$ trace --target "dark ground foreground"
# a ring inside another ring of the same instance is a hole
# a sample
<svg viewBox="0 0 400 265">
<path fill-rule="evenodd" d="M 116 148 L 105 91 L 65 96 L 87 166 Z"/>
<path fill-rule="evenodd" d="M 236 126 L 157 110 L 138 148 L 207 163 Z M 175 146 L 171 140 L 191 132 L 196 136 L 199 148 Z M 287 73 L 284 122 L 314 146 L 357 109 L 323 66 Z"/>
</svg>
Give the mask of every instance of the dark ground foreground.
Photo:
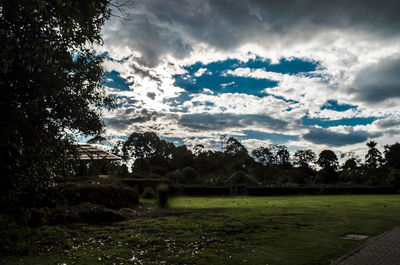
<svg viewBox="0 0 400 265">
<path fill-rule="evenodd" d="M 352 250 L 369 241 L 363 240 L 350 240 L 345 238 L 348 234 L 363 235 L 373 238 L 400 225 L 400 195 L 325 195 L 321 196 L 272 196 L 268 197 L 240 196 L 216 197 L 170 197 L 168 209 L 157 209 L 157 201 L 153 199 L 142 199 L 143 206 L 124 209 L 125 221 L 104 223 L 79 223 L 44 225 L 33 228 L 23 227 L 7 237 L 10 241 L 8 254 L 0 258 L 0 264 L 48 265 L 63 264 L 87 265 L 110 264 L 170 264 L 223 265 L 227 264 L 278 265 L 327 265 Z M 362 262 L 357 264 L 375 264 Z"/>
<path fill-rule="evenodd" d="M 400 264 L 400 226 L 395 228 L 376 237 L 370 239 L 364 244 L 352 251 L 341 257 L 335 261 L 330 264 L 333 265 L 396 265 Z"/>
</svg>

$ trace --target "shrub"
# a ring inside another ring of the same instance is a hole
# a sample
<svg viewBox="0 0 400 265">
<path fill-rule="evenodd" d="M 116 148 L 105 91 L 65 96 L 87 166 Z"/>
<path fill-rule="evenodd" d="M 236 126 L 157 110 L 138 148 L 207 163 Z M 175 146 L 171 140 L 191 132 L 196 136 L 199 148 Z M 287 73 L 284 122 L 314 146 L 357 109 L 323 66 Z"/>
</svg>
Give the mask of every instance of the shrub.
<svg viewBox="0 0 400 265">
<path fill-rule="evenodd" d="M 158 202 L 159 207 L 164 208 L 167 206 L 168 200 L 169 190 L 168 186 L 164 184 L 161 184 L 157 186 Z"/>
<path fill-rule="evenodd" d="M 167 175 L 168 178 L 175 182 L 181 182 L 184 178 L 182 173 L 180 169 L 176 169 L 176 170 L 168 172 Z"/>
<path fill-rule="evenodd" d="M 146 186 L 142 194 L 143 198 L 150 199 L 155 198 L 156 193 L 155 192 L 153 188 L 149 186 Z"/>
<path fill-rule="evenodd" d="M 392 169 L 389 175 L 389 179 L 390 183 L 396 187 L 397 189 L 400 188 L 400 170 L 398 169 Z"/>
<path fill-rule="evenodd" d="M 369 185 L 374 186 L 379 185 L 379 181 L 380 182 L 377 176 L 373 175 L 369 177 L 368 182 Z"/>
<path fill-rule="evenodd" d="M 33 226 L 35 226 L 44 225 L 48 223 L 50 215 L 50 210 L 46 207 L 44 208 L 36 208 L 38 209 L 33 208 L 29 210 L 30 219 L 29 219 L 28 223 Z"/>
<path fill-rule="evenodd" d="M 183 168 L 181 172 L 182 172 L 183 178 L 183 183 L 196 183 L 198 178 L 198 173 L 194 168 L 190 167 L 186 167 L 184 168 Z"/>
<path fill-rule="evenodd" d="M 126 185 L 121 184 L 117 183 L 113 184 L 105 184 L 83 183 L 66 183 L 55 187 L 54 191 L 59 197 L 59 201 L 63 200 L 70 205 L 77 205 L 86 202 L 90 202 L 96 204 L 102 205 L 109 208 L 114 209 L 118 209 L 132 206 L 133 205 L 137 205 L 139 202 L 138 195 L 135 189 Z"/>
</svg>

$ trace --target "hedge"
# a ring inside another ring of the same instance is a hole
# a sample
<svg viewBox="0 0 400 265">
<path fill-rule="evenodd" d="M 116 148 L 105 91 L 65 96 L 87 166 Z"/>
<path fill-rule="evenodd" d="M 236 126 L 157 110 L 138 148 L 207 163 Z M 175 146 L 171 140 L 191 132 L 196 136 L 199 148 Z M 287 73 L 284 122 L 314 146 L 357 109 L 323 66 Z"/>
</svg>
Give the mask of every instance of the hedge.
<svg viewBox="0 0 400 265">
<path fill-rule="evenodd" d="M 316 195 L 321 194 L 325 195 L 332 194 L 396 194 L 397 190 L 391 186 L 319 186 L 291 187 L 277 187 L 255 186 L 247 186 L 247 194 L 251 196 L 267 196 L 290 195 Z M 170 186 L 170 195 L 204 196 L 209 195 L 220 196 L 231 195 L 231 186 L 215 186 L 193 185 L 177 185 L 173 186 Z"/>
<path fill-rule="evenodd" d="M 310 186 L 308 187 L 248 187 L 247 189 L 248 195 L 257 196 L 285 195 L 304 194 L 314 195 L 319 194 L 327 195 L 330 194 L 394 194 L 398 192 L 394 187 L 390 186 L 343 186 L 326 186 L 324 187 Z"/>
<path fill-rule="evenodd" d="M 230 195 L 230 191 L 231 191 L 229 186 L 214 186 L 192 185 L 177 185 L 175 186 L 170 186 L 170 194 L 173 195 L 187 195 L 192 196 L 219 195 Z"/>
<path fill-rule="evenodd" d="M 145 187 L 150 187 L 154 189 L 155 190 L 158 185 L 161 184 L 165 184 L 169 185 L 173 182 L 170 179 L 166 178 L 130 178 L 128 179 L 123 179 L 122 182 L 123 183 L 135 188 L 136 188 L 139 194 L 143 193 Z"/>
</svg>

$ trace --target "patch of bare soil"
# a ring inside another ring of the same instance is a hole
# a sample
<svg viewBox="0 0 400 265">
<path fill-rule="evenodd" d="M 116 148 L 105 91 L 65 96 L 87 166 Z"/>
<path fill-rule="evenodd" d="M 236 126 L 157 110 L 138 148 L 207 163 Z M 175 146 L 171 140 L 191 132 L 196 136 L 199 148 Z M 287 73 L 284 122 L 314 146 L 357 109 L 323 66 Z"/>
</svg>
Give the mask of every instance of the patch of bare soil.
<svg viewBox="0 0 400 265">
<path fill-rule="evenodd" d="M 50 217 L 50 222 L 54 224 L 62 224 L 82 222 L 97 223 L 113 222 L 118 221 L 129 220 L 139 218 L 155 218 L 169 216 L 176 216 L 195 213 L 210 213 L 221 212 L 221 209 L 200 209 L 196 210 L 182 209 L 174 209 L 153 207 L 147 204 L 139 204 L 135 206 L 127 208 L 122 208 L 118 210 L 113 210 L 102 205 L 85 202 L 77 205 L 58 207 L 51 210 Z"/>
<path fill-rule="evenodd" d="M 368 238 L 368 235 L 354 234 L 348 234 L 344 236 L 343 239 L 350 240 L 363 240 Z"/>
</svg>

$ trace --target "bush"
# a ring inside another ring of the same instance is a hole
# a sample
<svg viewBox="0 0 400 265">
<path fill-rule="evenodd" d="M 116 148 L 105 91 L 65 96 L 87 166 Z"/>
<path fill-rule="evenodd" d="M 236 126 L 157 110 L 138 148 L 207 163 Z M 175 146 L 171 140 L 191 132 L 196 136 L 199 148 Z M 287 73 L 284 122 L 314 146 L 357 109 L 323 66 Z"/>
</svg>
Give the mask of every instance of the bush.
<svg viewBox="0 0 400 265">
<path fill-rule="evenodd" d="M 146 186 L 142 194 L 143 198 L 150 199 L 155 198 L 156 194 L 153 188 L 149 186 Z"/>
<path fill-rule="evenodd" d="M 389 179 L 390 183 L 396 187 L 398 190 L 400 187 L 400 170 L 398 169 L 392 169 L 389 175 Z"/>
<path fill-rule="evenodd" d="M 375 186 L 379 185 L 380 182 L 377 176 L 373 175 L 369 177 L 368 181 L 368 185 Z"/>
<path fill-rule="evenodd" d="M 137 192 L 141 194 L 142 194 L 145 188 L 149 186 L 153 188 L 154 189 L 156 189 L 157 185 L 162 184 L 166 184 L 168 185 L 173 182 L 170 179 L 166 178 L 157 178 L 147 177 L 143 177 L 141 178 L 128 178 L 123 180 L 122 183 L 123 183 L 131 187 L 132 187 L 136 188 Z"/>
<path fill-rule="evenodd" d="M 44 225 L 48 223 L 50 215 L 50 211 L 49 208 L 45 207 L 46 208 L 34 208 L 27 210 L 29 212 L 24 214 L 29 214 L 30 218 L 28 221 L 29 224 L 33 226 L 35 226 Z"/>
<path fill-rule="evenodd" d="M 186 183 L 196 183 L 198 178 L 198 174 L 196 170 L 194 168 L 190 167 L 186 167 L 182 169 L 183 181 L 181 182 Z"/>
<path fill-rule="evenodd" d="M 1 257 L 8 255 L 28 255 L 34 243 L 31 239 L 33 229 L 28 226 L 19 224 L 18 224 L 12 216 L 0 214 L 0 261 L 1 265 Z"/>
<path fill-rule="evenodd" d="M 161 184 L 157 186 L 158 202 L 159 207 L 164 208 L 167 206 L 168 200 L 169 190 L 168 186 L 164 184 Z"/>
<path fill-rule="evenodd" d="M 66 183 L 55 187 L 55 194 L 59 197 L 57 201 L 61 202 L 65 201 L 68 205 L 77 205 L 86 202 L 97 204 L 113 209 L 117 209 L 129 207 L 139 203 L 138 195 L 135 189 L 126 185 L 120 184 L 105 184 L 83 183 Z"/>
</svg>

